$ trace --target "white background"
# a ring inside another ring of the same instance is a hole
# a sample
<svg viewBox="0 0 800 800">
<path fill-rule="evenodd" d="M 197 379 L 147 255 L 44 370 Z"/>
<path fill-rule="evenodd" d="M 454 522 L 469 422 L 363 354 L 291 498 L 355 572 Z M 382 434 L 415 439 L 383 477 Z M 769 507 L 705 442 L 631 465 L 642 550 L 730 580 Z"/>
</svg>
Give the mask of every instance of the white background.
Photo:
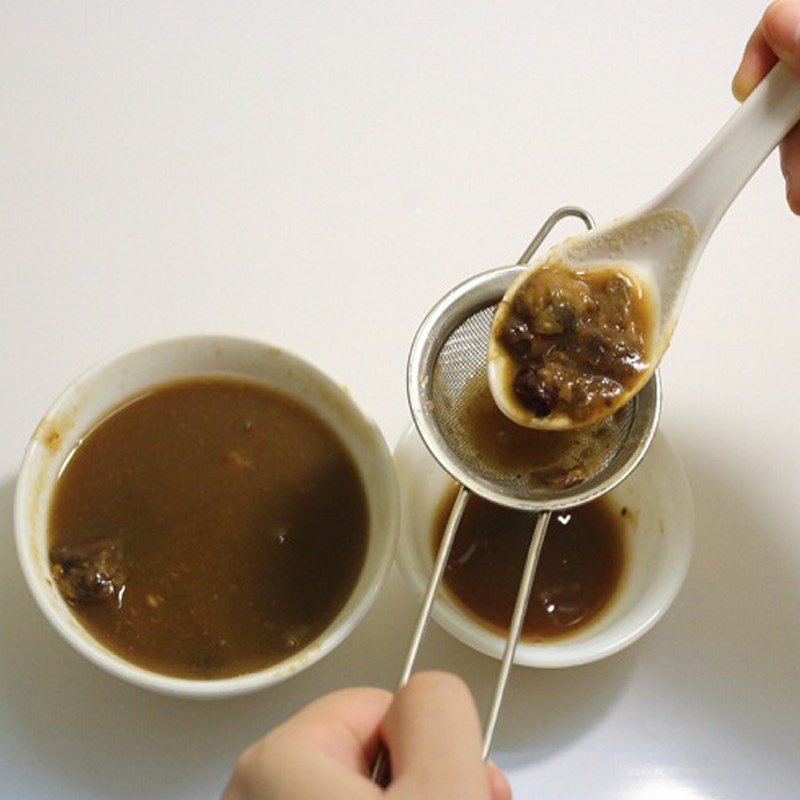
<svg viewBox="0 0 800 800">
<path fill-rule="evenodd" d="M 0 27 L 0 364 L 0 794 L 4 799 L 216 798 L 239 749 L 325 689 L 358 683 L 393 685 L 408 638 L 416 602 L 394 573 L 365 624 L 329 659 L 283 686 L 234 701 L 201 703 L 163 698 L 124 685 L 82 661 L 47 625 L 24 588 L 12 545 L 12 496 L 18 461 L 40 415 L 69 380 L 94 362 L 149 339 L 190 332 L 239 333 L 290 347 L 350 387 L 393 444 L 407 421 L 403 362 L 420 317 L 445 290 L 473 272 L 514 261 L 542 220 L 556 205 L 582 203 L 601 221 L 631 210 L 669 182 L 735 109 L 728 86 L 742 46 L 763 5 L 760 0 L 604 0 L 497 2 L 143 2 L 3 0 Z M 662 426 L 685 461 L 697 500 L 698 542 L 688 581 L 670 613 L 643 641 L 606 662 L 561 672 L 516 671 L 494 757 L 508 770 L 518 798 L 648 800 L 796 798 L 800 781 L 800 482 L 800 426 L 797 422 L 800 221 L 786 211 L 776 157 L 772 157 L 728 212 L 701 263 L 663 371 L 666 407 Z M 461 671 L 484 703 L 496 666 L 434 628 L 424 661 Z"/>
</svg>

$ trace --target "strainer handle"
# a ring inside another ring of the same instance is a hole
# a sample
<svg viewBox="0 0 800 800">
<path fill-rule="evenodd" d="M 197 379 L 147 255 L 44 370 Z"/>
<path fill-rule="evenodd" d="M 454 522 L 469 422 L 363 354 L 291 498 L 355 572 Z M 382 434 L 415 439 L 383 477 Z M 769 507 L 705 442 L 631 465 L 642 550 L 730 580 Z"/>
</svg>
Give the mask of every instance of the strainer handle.
<svg viewBox="0 0 800 800">
<path fill-rule="evenodd" d="M 551 514 L 543 511 L 537 517 L 532 534 L 499 673 L 485 729 L 482 758 L 487 759 L 494 735 L 505 690 L 526 614 L 536 570 Z M 470 492 L 463 485 L 459 491 L 450 514 L 436 558 L 398 684 L 398 689 L 404 688 L 410 678 L 427 625 L 434 602 Z M 374 763 L 371 775 L 373 781 L 382 786 L 387 785 L 389 769 L 388 753 L 382 745 Z"/>
<path fill-rule="evenodd" d="M 406 685 L 412 672 L 430 615 L 434 599 L 442 578 L 463 512 L 470 494 L 469 490 L 461 486 L 450 513 L 443 537 L 441 541 L 432 572 L 419 613 L 398 685 L 398 691 Z M 387 785 L 389 768 L 388 754 L 385 747 L 381 746 L 374 763 L 371 775 L 373 781 L 382 786 Z"/>
<path fill-rule="evenodd" d="M 543 544 L 551 516 L 551 512 L 542 512 L 537 515 L 519 588 L 508 636 L 503 655 L 499 674 L 485 728 L 482 757 L 486 759 L 490 751 L 508 678 L 521 633 Z"/>
<path fill-rule="evenodd" d="M 595 223 L 591 214 L 583 208 L 575 206 L 564 206 L 556 210 L 547 218 L 523 252 L 517 261 L 517 265 L 527 265 L 535 253 L 558 222 L 567 217 L 575 217 L 582 221 L 588 230 L 595 229 Z"/>
</svg>

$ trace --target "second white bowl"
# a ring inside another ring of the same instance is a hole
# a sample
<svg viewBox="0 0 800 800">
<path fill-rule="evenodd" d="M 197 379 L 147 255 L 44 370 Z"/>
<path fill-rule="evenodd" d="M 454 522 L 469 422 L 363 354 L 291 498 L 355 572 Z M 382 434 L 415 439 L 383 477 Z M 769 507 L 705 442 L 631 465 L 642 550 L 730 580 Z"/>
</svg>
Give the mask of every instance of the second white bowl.
<svg viewBox="0 0 800 800">
<path fill-rule="evenodd" d="M 536 667 L 566 667 L 592 662 L 617 652 L 638 639 L 656 623 L 671 605 L 686 576 L 694 543 L 694 512 L 690 488 L 681 462 L 662 434 L 658 434 L 645 458 L 635 472 L 610 494 L 611 501 L 632 510 L 631 523 L 626 531 L 626 565 L 622 582 L 605 611 L 594 621 L 570 636 L 549 642 L 520 642 L 515 657 L 515 664 Z M 401 438 L 395 450 L 402 509 L 398 560 L 401 571 L 421 597 L 433 567 L 432 532 L 434 516 L 441 499 L 453 481 L 428 452 L 414 427 L 410 426 Z M 439 624 L 468 646 L 498 659 L 502 656 L 505 638 L 479 623 L 456 603 L 445 589 L 439 590 L 432 614 Z"/>
</svg>

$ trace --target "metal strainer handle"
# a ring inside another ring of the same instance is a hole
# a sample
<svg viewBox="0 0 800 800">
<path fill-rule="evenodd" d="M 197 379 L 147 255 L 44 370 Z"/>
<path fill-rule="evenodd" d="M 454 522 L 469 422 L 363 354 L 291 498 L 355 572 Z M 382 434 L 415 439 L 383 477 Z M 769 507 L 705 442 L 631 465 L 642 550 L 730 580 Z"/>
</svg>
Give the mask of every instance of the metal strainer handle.
<svg viewBox="0 0 800 800">
<path fill-rule="evenodd" d="M 575 217 L 581 219 L 584 223 L 587 229 L 592 230 L 595 226 L 595 221 L 589 212 L 584 209 L 577 206 L 565 206 L 559 208 L 551 214 L 543 224 L 517 261 L 517 265 L 526 265 L 558 222 L 567 217 Z"/>
<path fill-rule="evenodd" d="M 551 514 L 547 511 L 537 515 L 520 584 L 499 673 L 485 727 L 482 755 L 483 760 L 488 757 L 494 735 L 505 690 L 526 614 L 538 562 Z M 470 494 L 468 489 L 461 487 L 452 508 L 436 558 L 433 570 L 418 617 L 397 689 L 406 685 L 411 675 L 430 615 L 436 593 L 439 588 L 460 521 Z M 372 781 L 385 786 L 388 778 L 388 755 L 386 749 L 381 746 L 372 771 Z"/>
<path fill-rule="evenodd" d="M 485 728 L 482 757 L 487 759 L 494 735 L 505 690 L 525 618 L 539 558 L 551 516 L 549 510 L 538 513 L 533 530 L 497 680 Z M 432 609 L 435 597 L 441 582 L 460 521 L 471 493 L 466 487 L 461 486 L 449 516 L 443 537 L 440 544 L 398 684 L 398 688 L 405 686 L 411 675 Z M 558 209 L 549 216 L 517 261 L 518 265 L 526 265 L 555 225 L 565 217 L 576 217 L 582 220 L 588 229 L 594 228 L 594 220 L 588 212 L 578 207 L 566 206 Z M 374 782 L 383 786 L 387 785 L 389 778 L 389 759 L 387 750 L 381 745 L 370 776 Z"/>
</svg>

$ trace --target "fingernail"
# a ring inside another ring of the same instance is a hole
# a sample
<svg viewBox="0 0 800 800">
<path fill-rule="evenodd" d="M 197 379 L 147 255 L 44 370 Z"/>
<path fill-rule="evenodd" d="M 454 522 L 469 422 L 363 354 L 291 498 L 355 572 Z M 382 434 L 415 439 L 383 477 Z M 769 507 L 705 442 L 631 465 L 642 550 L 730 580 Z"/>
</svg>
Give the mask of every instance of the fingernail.
<svg viewBox="0 0 800 800">
<path fill-rule="evenodd" d="M 799 60 L 796 51 L 800 44 L 800 2 L 788 2 L 778 3 L 766 12 L 764 20 L 767 35 L 773 45 L 784 58 L 794 55 L 795 64 Z"/>
<path fill-rule="evenodd" d="M 749 83 L 746 83 L 741 71 L 741 66 L 733 78 L 731 87 L 732 93 L 735 99 L 740 102 L 743 102 L 754 87 L 750 86 Z"/>
<path fill-rule="evenodd" d="M 798 205 L 800 201 L 795 191 L 795 184 L 794 177 L 790 171 L 781 162 L 781 168 L 785 182 L 785 194 L 788 205 L 795 213 L 800 213 L 798 210 Z"/>
</svg>

